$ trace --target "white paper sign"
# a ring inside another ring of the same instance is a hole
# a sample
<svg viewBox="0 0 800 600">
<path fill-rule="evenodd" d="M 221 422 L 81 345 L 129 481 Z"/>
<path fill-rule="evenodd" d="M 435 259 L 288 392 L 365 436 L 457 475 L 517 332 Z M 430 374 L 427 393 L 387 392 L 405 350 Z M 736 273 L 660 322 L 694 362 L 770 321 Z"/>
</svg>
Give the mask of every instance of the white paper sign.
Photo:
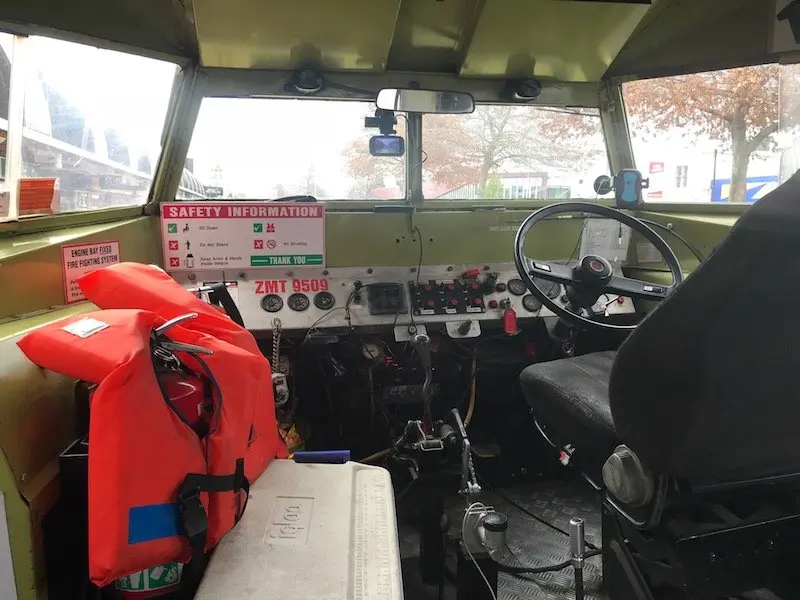
<svg viewBox="0 0 800 600">
<path fill-rule="evenodd" d="M 580 255 L 585 256 L 589 254 L 598 255 L 608 260 L 617 274 L 621 272 L 622 263 L 626 260 L 630 237 L 630 227 L 612 219 L 598 218 L 588 218 L 582 233 Z"/>
<path fill-rule="evenodd" d="M 200 270 L 241 269 L 298 266 L 325 266 L 325 232 L 324 203 L 228 202 L 177 202 L 161 204 L 162 243 L 165 269 L 170 272 Z"/>
<path fill-rule="evenodd" d="M 64 289 L 65 301 L 68 304 L 86 299 L 76 282 L 79 277 L 94 270 L 120 262 L 120 250 L 118 241 L 108 241 L 95 243 L 74 245 L 62 245 L 62 264 L 64 279 Z"/>
</svg>

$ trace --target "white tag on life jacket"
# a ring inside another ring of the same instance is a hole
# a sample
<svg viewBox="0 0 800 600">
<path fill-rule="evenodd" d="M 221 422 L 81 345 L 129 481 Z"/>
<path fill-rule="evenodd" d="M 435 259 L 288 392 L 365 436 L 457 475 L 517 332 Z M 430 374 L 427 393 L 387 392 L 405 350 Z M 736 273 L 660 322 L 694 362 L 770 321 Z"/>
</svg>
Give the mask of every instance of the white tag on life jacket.
<svg viewBox="0 0 800 600">
<path fill-rule="evenodd" d="M 65 331 L 81 338 L 87 338 L 100 331 L 109 327 L 107 323 L 91 318 L 84 318 L 67 325 L 62 328 Z"/>
</svg>

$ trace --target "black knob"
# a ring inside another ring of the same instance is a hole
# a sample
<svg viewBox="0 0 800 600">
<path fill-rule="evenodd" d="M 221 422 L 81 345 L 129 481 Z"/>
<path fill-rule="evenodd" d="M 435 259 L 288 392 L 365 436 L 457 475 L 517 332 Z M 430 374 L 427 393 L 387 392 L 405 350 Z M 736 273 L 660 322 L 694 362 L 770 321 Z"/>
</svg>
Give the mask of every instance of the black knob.
<svg viewBox="0 0 800 600">
<path fill-rule="evenodd" d="M 487 531 L 496 532 L 502 532 L 507 530 L 508 525 L 506 516 L 501 513 L 492 512 L 486 515 L 483 520 L 483 525 Z"/>
</svg>

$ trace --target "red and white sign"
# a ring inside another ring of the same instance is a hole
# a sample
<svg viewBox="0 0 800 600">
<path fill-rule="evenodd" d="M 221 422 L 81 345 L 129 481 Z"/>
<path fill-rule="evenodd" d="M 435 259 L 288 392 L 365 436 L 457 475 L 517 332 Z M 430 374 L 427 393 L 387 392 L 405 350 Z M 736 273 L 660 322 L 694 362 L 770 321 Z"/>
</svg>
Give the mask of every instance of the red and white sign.
<svg viewBox="0 0 800 600">
<path fill-rule="evenodd" d="M 96 269 L 115 264 L 120 263 L 120 250 L 118 241 L 107 241 L 94 243 L 62 246 L 62 263 L 65 301 L 68 304 L 86 299 L 76 282 L 79 277 Z"/>
<path fill-rule="evenodd" d="M 325 207 L 323 203 L 227 202 L 203 202 L 167 202 L 161 205 L 161 222 L 164 258 L 164 263 L 170 271 L 198 271 L 300 266 L 325 266 Z"/>
<path fill-rule="evenodd" d="M 649 173 L 654 174 L 663 173 L 665 169 L 665 166 L 664 162 L 649 162 Z"/>
</svg>

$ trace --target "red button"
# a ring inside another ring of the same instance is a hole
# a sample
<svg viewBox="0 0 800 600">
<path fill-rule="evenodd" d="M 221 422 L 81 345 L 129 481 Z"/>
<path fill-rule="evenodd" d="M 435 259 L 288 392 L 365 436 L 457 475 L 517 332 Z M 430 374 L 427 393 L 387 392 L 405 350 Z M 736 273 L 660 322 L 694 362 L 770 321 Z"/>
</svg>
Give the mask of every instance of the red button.
<svg viewBox="0 0 800 600">
<path fill-rule="evenodd" d="M 456 299 L 452 299 L 450 302 L 451 305 L 456 306 L 458 304 L 458 300 Z"/>
<path fill-rule="evenodd" d="M 498 303 L 497 300 L 490 300 L 488 304 L 488 307 L 492 309 L 496 309 L 498 307 Z"/>
<path fill-rule="evenodd" d="M 625 298 L 621 296 L 620 295 L 617 299 L 617 303 L 620 304 L 624 304 L 625 300 Z"/>
<path fill-rule="evenodd" d="M 454 288 L 454 284 L 451 283 L 447 285 L 448 290 L 453 290 Z"/>
<path fill-rule="evenodd" d="M 478 283 L 473 282 L 471 286 L 473 290 L 479 289 L 477 288 L 479 287 Z"/>
<path fill-rule="evenodd" d="M 431 285 L 429 284 L 425 284 L 424 283 L 423 288 L 426 291 L 430 291 L 431 289 Z"/>
<path fill-rule="evenodd" d="M 434 306 L 434 301 L 432 300 L 428 300 L 427 302 L 427 306 L 432 307 Z"/>
<path fill-rule="evenodd" d="M 482 303 L 482 299 L 480 298 L 475 298 L 473 303 L 476 305 L 481 305 Z"/>
</svg>

